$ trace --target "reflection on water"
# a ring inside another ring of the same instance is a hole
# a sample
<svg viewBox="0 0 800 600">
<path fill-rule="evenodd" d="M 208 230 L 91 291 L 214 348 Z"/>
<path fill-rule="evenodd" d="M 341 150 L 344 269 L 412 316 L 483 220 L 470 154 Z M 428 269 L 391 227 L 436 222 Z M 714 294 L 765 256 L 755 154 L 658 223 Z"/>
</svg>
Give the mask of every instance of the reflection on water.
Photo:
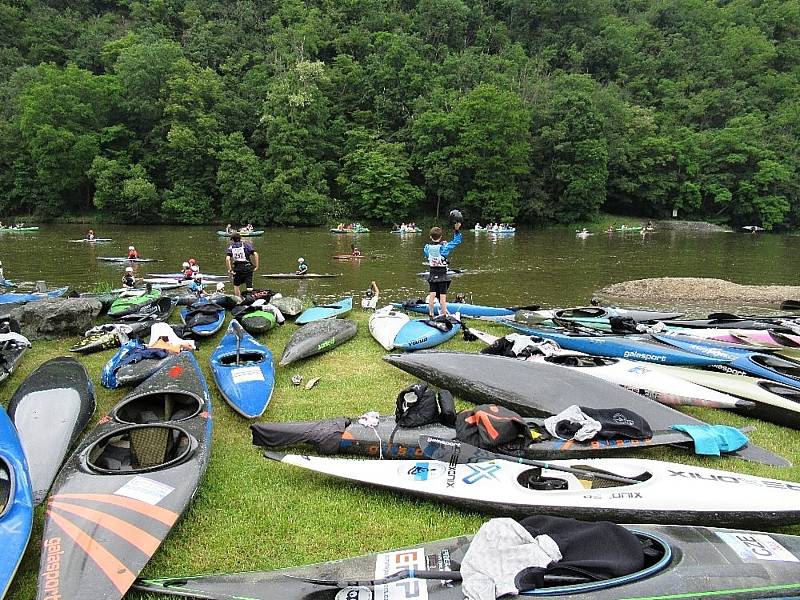
<svg viewBox="0 0 800 600">
<path fill-rule="evenodd" d="M 797 284 L 796 257 L 800 248 L 800 237 L 783 235 L 748 235 L 732 233 L 694 234 L 663 230 L 643 236 L 636 233 L 597 234 L 582 240 L 569 231 L 520 231 L 513 236 L 465 233 L 462 245 L 452 254 L 451 266 L 467 271 L 453 282 L 450 293 L 464 292 L 480 303 L 507 305 L 538 303 L 544 305 L 570 305 L 586 303 L 596 290 L 611 283 L 633 279 L 664 276 L 724 278 L 743 284 Z M 82 238 L 87 227 L 74 225 L 44 225 L 38 233 L 0 233 L 0 255 L 7 278 L 19 281 L 44 279 L 52 286 L 67 284 L 86 291 L 101 280 L 117 286 L 126 265 L 100 262 L 98 256 L 124 256 L 129 245 L 135 245 L 142 256 L 163 261 L 134 265 L 138 277 L 151 273 L 177 271 L 184 259 L 198 258 L 204 272 L 220 274 L 225 270 L 224 253 L 229 240 L 216 235 L 214 227 L 189 227 L 95 226 L 97 236 L 114 238 L 111 243 L 95 245 L 68 243 L 69 239 Z M 339 278 L 301 281 L 257 279 L 259 285 L 310 298 L 328 299 L 350 293 L 360 294 L 375 279 L 387 301 L 425 295 L 428 284 L 415 274 L 422 270 L 422 248 L 428 235 L 396 235 L 385 231 L 355 236 L 330 234 L 326 229 L 269 229 L 263 237 L 250 239 L 261 258 L 260 273 L 294 271 L 299 255 L 304 257 L 312 272 L 342 273 Z M 330 256 L 348 252 L 353 243 L 365 254 L 376 258 L 359 261 L 335 261 Z"/>
</svg>

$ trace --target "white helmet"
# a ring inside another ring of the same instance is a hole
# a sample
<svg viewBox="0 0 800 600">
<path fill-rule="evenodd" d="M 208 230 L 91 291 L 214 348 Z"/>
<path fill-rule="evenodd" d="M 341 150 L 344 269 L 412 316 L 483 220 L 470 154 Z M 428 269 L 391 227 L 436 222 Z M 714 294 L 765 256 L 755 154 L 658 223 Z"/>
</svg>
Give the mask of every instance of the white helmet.
<svg viewBox="0 0 800 600">
<path fill-rule="evenodd" d="M 304 262 L 304 258 L 303 257 L 299 257 L 301 258 L 298 258 L 298 262 L 302 263 Z"/>
<path fill-rule="evenodd" d="M 125 268 L 125 270 L 126 272 L 131 273 L 133 272 L 133 268 L 129 266 Z"/>
<path fill-rule="evenodd" d="M 202 278 L 202 274 L 198 272 L 195 272 L 193 276 L 194 279 L 197 280 L 201 280 Z"/>
<path fill-rule="evenodd" d="M 129 246 L 128 250 L 135 250 L 135 247 L 131 245 L 132 246 Z"/>
<path fill-rule="evenodd" d="M 221 292 L 224 291 L 225 288 L 225 284 L 222 282 L 218 282 L 216 285 L 216 290 L 217 292 Z"/>
<path fill-rule="evenodd" d="M 183 262 L 182 267 L 182 268 L 187 269 L 188 269 L 190 265 L 189 264 L 188 262 Z"/>
<path fill-rule="evenodd" d="M 200 269 L 199 265 L 193 265 L 192 264 L 191 269 L 193 273 L 197 273 L 201 270 Z"/>
</svg>

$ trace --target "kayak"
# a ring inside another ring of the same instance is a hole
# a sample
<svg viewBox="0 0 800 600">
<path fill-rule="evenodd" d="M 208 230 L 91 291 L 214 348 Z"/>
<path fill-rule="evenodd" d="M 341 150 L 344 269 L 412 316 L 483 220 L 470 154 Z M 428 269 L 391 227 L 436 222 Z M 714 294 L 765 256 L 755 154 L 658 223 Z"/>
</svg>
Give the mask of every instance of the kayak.
<svg viewBox="0 0 800 600">
<path fill-rule="evenodd" d="M 122 336 L 128 339 L 147 335 L 152 325 L 157 322 L 154 318 L 144 321 L 139 321 L 131 323 L 114 323 L 101 326 L 103 330 L 97 332 L 86 336 L 70 348 L 69 351 L 84 354 L 88 354 L 114 348 L 120 347 Z"/>
<path fill-rule="evenodd" d="M 1 227 L 0 232 L 31 232 L 38 231 L 40 228 L 37 226 L 31 226 L 29 227 Z"/>
<path fill-rule="evenodd" d="M 165 283 L 163 280 L 191 281 L 191 279 L 187 279 L 183 273 L 150 273 L 149 276 L 155 282 Z M 207 274 L 203 273 L 203 279 L 207 282 L 226 282 L 230 279 L 228 275 L 223 275 Z M 151 280 L 146 278 L 145 282 L 149 282 Z"/>
<path fill-rule="evenodd" d="M 262 277 L 276 279 L 300 279 L 323 278 L 332 278 L 341 276 L 341 274 L 317 273 L 307 273 L 303 274 L 291 273 L 270 273 L 268 274 L 263 274 Z"/>
<path fill-rule="evenodd" d="M 331 259 L 343 261 L 352 260 L 360 260 L 376 258 L 376 257 L 365 255 L 341 254 L 331 255 Z"/>
<path fill-rule="evenodd" d="M 5 596 L 13 579 L 29 541 L 32 528 L 33 512 L 33 503 L 31 485 L 23 449 L 16 430 L 2 406 L 0 406 L 0 542 L 3 548 L 3 560 L 0 560 L 0 599 Z"/>
<path fill-rule="evenodd" d="M 629 318 L 637 322 L 650 322 L 661 321 L 680 317 L 683 313 L 650 311 L 605 307 L 578 307 L 574 308 L 547 310 L 520 310 L 515 313 L 514 321 L 530 325 L 554 326 L 553 318 L 557 318 L 571 321 L 594 328 L 607 331 L 611 331 L 610 318 L 614 317 Z"/>
<path fill-rule="evenodd" d="M 500 322 L 527 335 L 533 335 L 554 341 L 562 348 L 594 355 L 615 358 L 625 358 L 636 361 L 683 366 L 704 366 L 730 362 L 727 358 L 703 356 L 667 345 L 648 341 L 640 337 L 630 336 L 570 334 L 564 331 L 526 326 L 512 321 L 504 320 Z"/>
<path fill-rule="evenodd" d="M 496 307 L 484 305 L 478 305 L 467 303 L 451 302 L 447 302 L 448 313 L 458 313 L 463 317 L 496 317 L 513 316 L 515 313 L 515 309 L 511 308 Z M 395 308 L 406 310 L 422 314 L 428 314 L 428 305 L 426 300 L 418 299 L 413 303 L 392 303 Z M 434 310 L 435 314 L 440 314 L 440 305 L 437 299 L 434 303 Z"/>
<path fill-rule="evenodd" d="M 403 235 L 404 234 L 417 234 L 422 232 L 422 229 L 418 228 L 413 228 L 415 229 L 406 229 L 402 230 L 398 229 L 394 230 L 391 230 L 390 233 Z"/>
<path fill-rule="evenodd" d="M 348 234 L 369 233 L 370 229 L 363 227 L 359 228 L 349 229 L 345 229 L 331 228 L 329 231 L 333 233 L 340 234 Z"/>
<path fill-rule="evenodd" d="M 597 409 L 627 408 L 645 419 L 653 430 L 666 430 L 675 425 L 706 425 L 702 421 L 618 386 L 583 373 L 553 365 L 498 356 L 457 352 L 435 351 L 404 354 L 392 354 L 384 357 L 385 361 L 420 379 L 451 392 L 462 399 L 477 404 L 496 404 L 504 406 L 526 417 L 545 417 L 557 414 L 575 404 Z M 760 447 L 750 444 L 736 453 L 739 458 L 767 464 L 788 465 L 786 460 Z"/>
<path fill-rule="evenodd" d="M 480 228 L 470 229 L 477 234 L 479 233 L 500 234 L 508 234 L 515 233 L 516 229 L 514 228 L 501 228 L 496 229 Z"/>
<path fill-rule="evenodd" d="M 196 302 L 186 308 L 180 309 L 180 316 L 182 321 L 187 327 L 192 334 L 203 337 L 210 336 L 214 334 L 222 328 L 225 320 L 225 309 L 212 303 L 208 300 L 204 298 L 199 298 Z"/>
<path fill-rule="evenodd" d="M 285 366 L 295 361 L 313 356 L 320 353 L 328 351 L 355 337 L 357 330 L 357 325 L 355 321 L 340 319 L 325 319 L 316 321 L 297 330 L 288 341 L 280 360 L 279 365 Z"/>
<path fill-rule="evenodd" d="M 212 409 L 208 388 L 199 366 L 191 353 L 181 353 L 162 369 L 126 396 L 81 443 L 58 475 L 48 505 L 42 539 L 38 600 L 52 599 L 54 588 L 62 598 L 121 599 L 192 500 L 205 473 L 210 454 Z"/>
<path fill-rule="evenodd" d="M 177 298 L 170 296 L 162 296 L 155 297 L 153 302 L 144 304 L 136 311 L 118 317 L 124 321 L 139 321 L 152 320 L 161 322 L 168 320 L 177 304 Z"/>
<path fill-rule="evenodd" d="M 398 332 L 402 329 L 404 325 L 410 321 L 410 317 L 406 314 L 395 310 L 389 305 L 375 311 L 369 318 L 369 330 L 371 334 L 386 351 L 390 351 L 395 348 L 394 341 Z"/>
<path fill-rule="evenodd" d="M 447 269 L 447 276 L 456 276 L 467 272 L 467 269 Z M 417 272 L 417 275 L 421 277 L 426 277 L 429 275 L 429 271 Z"/>
<path fill-rule="evenodd" d="M 97 260 L 108 262 L 129 263 L 137 263 L 160 262 L 164 261 L 160 259 L 140 258 L 114 257 L 97 257 Z"/>
<path fill-rule="evenodd" d="M 274 327 L 276 323 L 276 315 L 268 310 L 259 309 L 253 310 L 244 314 L 237 316 L 237 319 L 248 333 L 254 335 L 264 333 Z"/>
<path fill-rule="evenodd" d="M 0 304 L 14 303 L 19 302 L 29 302 L 36 301 L 48 298 L 58 298 L 64 296 L 68 290 L 68 286 L 63 287 L 45 292 L 21 293 L 17 293 L 13 292 L 0 294 Z"/>
<path fill-rule="evenodd" d="M 157 301 L 161 294 L 160 290 L 153 290 L 148 294 L 145 290 L 141 293 L 133 293 L 129 295 L 120 295 L 112 304 L 109 308 L 107 314 L 111 318 L 122 317 L 129 314 L 138 313 L 143 309 L 146 309 Z"/>
<path fill-rule="evenodd" d="M 462 326 L 457 313 L 455 315 L 444 318 L 438 317 L 432 320 L 428 318 L 410 320 L 403 325 L 396 334 L 393 343 L 395 347 L 410 351 L 433 348 L 455 337 L 461 330 Z"/>
<path fill-rule="evenodd" d="M 93 385 L 84 367 L 73 358 L 59 357 L 47 361 L 40 366 L 17 388 L 8 405 L 8 414 L 17 430 L 25 455 L 31 482 L 34 506 L 43 502 L 69 450 L 77 440 L 94 413 L 96 404 Z"/>
<path fill-rule="evenodd" d="M 256 418 L 262 415 L 270 401 L 275 383 L 272 352 L 265 346 L 260 344 L 241 328 L 238 322 L 234 320 L 230 324 L 226 333 L 210 357 L 210 363 L 214 378 L 221 395 L 236 412 L 246 418 Z"/>
<path fill-rule="evenodd" d="M 242 237 L 253 237 L 262 236 L 265 232 L 265 230 L 238 231 L 234 232 L 227 232 L 223 230 L 218 230 L 216 235 L 223 237 L 228 237 L 234 233 L 238 233 Z"/>
<path fill-rule="evenodd" d="M 753 351 L 744 347 L 737 347 L 720 342 L 716 342 L 683 336 L 673 336 L 654 334 L 653 337 L 658 340 L 684 350 L 715 359 L 724 359 L 722 363 L 718 365 L 718 370 L 738 374 L 745 374 L 766 379 L 791 386 L 800 387 L 800 363 L 773 355 Z"/>
<path fill-rule="evenodd" d="M 27 350 L 32 345 L 25 337 L 12 333 L 7 334 L 0 334 L 0 383 L 8 378 L 13 372 Z"/>
<path fill-rule="evenodd" d="M 432 436 L 448 440 L 456 440 L 456 429 L 436 423 L 410 428 L 398 426 L 394 415 L 379 416 L 378 422 L 374 427 L 360 424 L 358 420 L 342 417 L 317 421 L 293 422 L 264 422 L 251 425 L 254 445 L 275 449 L 290 446 L 307 445 L 320 454 L 340 454 L 377 457 L 385 459 L 425 458 L 418 444 L 419 436 Z M 652 437 L 647 439 L 618 438 L 614 439 L 594 439 L 583 442 L 553 438 L 532 442 L 525 448 L 514 448 L 506 453 L 498 448 L 498 453 L 536 460 L 590 456 L 602 456 L 618 452 L 669 445 L 692 451 L 695 444 L 689 435 L 677 430 L 667 429 L 653 431 Z M 525 418 L 528 425 L 543 428 L 543 419 Z M 737 456 L 735 452 L 724 455 Z"/>
<path fill-rule="evenodd" d="M 74 243 L 100 243 L 111 242 L 113 238 L 101 238 L 87 239 L 77 239 L 69 240 L 69 242 Z"/>
<path fill-rule="evenodd" d="M 349 313 L 352 309 L 352 296 L 348 296 L 329 304 L 314 306 L 305 310 L 302 314 L 299 315 L 295 321 L 295 324 L 302 325 L 319 320 L 332 318 Z"/>
<path fill-rule="evenodd" d="M 303 304 L 301 299 L 294 297 L 287 297 L 283 296 L 279 298 L 277 297 L 270 298 L 270 303 L 280 310 L 285 317 L 291 317 L 299 315 L 303 309 Z"/>
<path fill-rule="evenodd" d="M 548 595 L 586 600 L 655 600 L 671 600 L 706 597 L 748 599 L 797 596 L 800 592 L 796 565 L 800 558 L 800 537 L 784 534 L 690 526 L 640 524 L 621 525 L 636 535 L 649 554 L 643 570 L 611 579 L 570 582 L 558 577 L 544 576 L 544 587 L 524 596 L 508 595 L 503 598 L 524 598 L 533 595 Z M 402 579 L 370 587 L 347 584 L 389 577 L 407 568 L 436 571 L 455 569 L 461 563 L 472 538 L 464 535 L 453 538 L 419 543 L 415 546 L 316 564 L 272 571 L 188 576 L 141 580 L 133 587 L 149 594 L 221 600 L 325 600 L 335 598 L 342 600 L 400 599 L 463 600 L 465 594 L 460 581 L 447 582 L 421 579 Z M 343 582 L 337 586 L 309 583 L 308 579 Z M 410 532 L 413 538 L 421 538 L 421 532 Z"/>
<path fill-rule="evenodd" d="M 267 458 L 310 471 L 419 497 L 440 503 L 445 502 L 466 509 L 512 516 L 542 514 L 618 522 L 650 522 L 723 526 L 779 526 L 800 522 L 800 484 L 719 470 L 654 460 L 615 458 L 602 458 L 549 461 L 548 467 L 581 468 L 638 480 L 635 484 L 583 478 L 572 473 L 501 460 L 459 464 L 430 460 L 381 461 L 292 455 L 265 451 Z"/>
</svg>

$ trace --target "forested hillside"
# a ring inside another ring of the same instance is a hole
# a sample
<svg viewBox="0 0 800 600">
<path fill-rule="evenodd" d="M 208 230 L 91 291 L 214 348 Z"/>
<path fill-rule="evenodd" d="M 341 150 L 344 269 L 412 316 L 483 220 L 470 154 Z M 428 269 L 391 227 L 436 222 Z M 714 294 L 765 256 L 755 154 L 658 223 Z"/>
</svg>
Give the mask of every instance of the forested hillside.
<svg viewBox="0 0 800 600">
<path fill-rule="evenodd" d="M 104 218 L 121 221 L 200 223 L 216 220 L 265 224 L 318 224 L 331 219 L 355 218 L 393 222 L 458 206 L 472 219 L 541 224 L 590 218 L 600 210 L 650 217 L 669 216 L 676 207 L 681 217 L 723 219 L 735 225 L 796 226 L 800 221 L 800 3 L 796 0 L 195 0 L 1 1 L 0 13 L 0 217 L 34 213 L 44 219 L 96 211 Z"/>
</svg>

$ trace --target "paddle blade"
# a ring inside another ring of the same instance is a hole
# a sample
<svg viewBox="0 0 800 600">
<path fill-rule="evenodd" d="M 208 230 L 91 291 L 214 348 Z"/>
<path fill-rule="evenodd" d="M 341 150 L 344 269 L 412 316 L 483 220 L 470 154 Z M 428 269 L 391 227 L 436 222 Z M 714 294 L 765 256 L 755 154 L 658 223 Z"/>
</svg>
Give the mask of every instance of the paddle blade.
<svg viewBox="0 0 800 600">
<path fill-rule="evenodd" d="M 237 338 L 241 341 L 245 335 L 245 331 L 241 324 L 237 320 L 232 320 L 230 326 L 231 330 Z"/>
</svg>

